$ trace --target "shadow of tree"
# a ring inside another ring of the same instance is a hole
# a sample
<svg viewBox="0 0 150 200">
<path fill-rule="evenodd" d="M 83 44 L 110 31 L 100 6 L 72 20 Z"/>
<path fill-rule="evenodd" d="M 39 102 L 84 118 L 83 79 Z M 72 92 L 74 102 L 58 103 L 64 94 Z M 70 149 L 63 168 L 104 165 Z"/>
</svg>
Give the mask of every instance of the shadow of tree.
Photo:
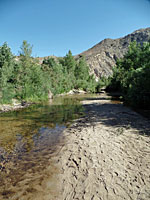
<svg viewBox="0 0 150 200">
<path fill-rule="evenodd" d="M 112 100 L 112 102 L 105 100 L 105 103 L 96 103 L 96 102 L 85 105 L 84 106 L 86 115 L 80 119 L 78 120 L 79 124 L 78 123 L 73 126 L 84 127 L 91 126 L 99 122 L 111 128 L 111 127 L 129 129 L 131 128 L 136 130 L 137 132 L 138 130 L 138 134 L 142 134 L 148 136 L 150 136 L 150 120 L 146 118 L 134 111 L 127 107 L 122 104 L 117 104 L 114 100 L 114 103 Z"/>
</svg>

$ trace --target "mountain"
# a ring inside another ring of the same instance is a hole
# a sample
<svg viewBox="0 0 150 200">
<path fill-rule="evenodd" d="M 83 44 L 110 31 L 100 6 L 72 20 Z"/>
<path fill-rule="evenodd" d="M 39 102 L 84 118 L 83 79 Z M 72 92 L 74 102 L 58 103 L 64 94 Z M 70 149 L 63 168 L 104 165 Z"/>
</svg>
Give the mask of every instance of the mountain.
<svg viewBox="0 0 150 200">
<path fill-rule="evenodd" d="M 75 56 L 77 59 L 83 56 L 84 56 L 87 62 L 90 67 L 92 73 L 93 73 L 98 77 L 106 76 L 107 77 L 112 74 L 112 67 L 115 66 L 117 59 L 122 58 L 127 51 L 130 43 L 133 41 L 136 41 L 141 44 L 150 40 L 150 28 L 145 28 L 147 29 L 140 29 L 124 37 L 117 39 L 105 39 L 96 45 L 86 51 L 83 52 L 76 56 Z"/>
</svg>

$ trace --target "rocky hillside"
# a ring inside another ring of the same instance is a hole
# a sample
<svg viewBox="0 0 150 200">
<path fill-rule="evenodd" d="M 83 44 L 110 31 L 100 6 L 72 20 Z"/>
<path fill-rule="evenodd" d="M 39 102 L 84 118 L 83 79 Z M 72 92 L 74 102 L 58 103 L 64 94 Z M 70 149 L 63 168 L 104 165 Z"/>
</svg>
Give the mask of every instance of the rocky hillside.
<svg viewBox="0 0 150 200">
<path fill-rule="evenodd" d="M 105 39 L 93 47 L 86 51 L 76 56 L 76 58 L 78 58 L 84 55 L 90 67 L 92 73 L 93 72 L 98 77 L 104 76 L 108 76 L 112 74 L 112 68 L 115 64 L 117 59 L 123 57 L 123 56 L 127 51 L 128 47 L 131 42 L 135 40 L 136 41 L 139 43 L 142 43 L 150 40 L 150 28 L 145 28 L 147 29 L 141 29 L 134 32 L 124 37 L 117 39 Z"/>
</svg>

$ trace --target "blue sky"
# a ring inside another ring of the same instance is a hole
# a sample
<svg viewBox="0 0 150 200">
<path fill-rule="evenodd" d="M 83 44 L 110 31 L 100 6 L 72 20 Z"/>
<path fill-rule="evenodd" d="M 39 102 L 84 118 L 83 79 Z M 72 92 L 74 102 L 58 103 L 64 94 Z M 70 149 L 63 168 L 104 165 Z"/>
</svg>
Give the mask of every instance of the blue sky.
<svg viewBox="0 0 150 200">
<path fill-rule="evenodd" d="M 150 27 L 150 0 L 74 0 L 76 1 L 70 0 L 0 0 L 0 46 L 6 41 L 11 48 L 13 53 L 17 55 L 23 40 L 26 40 L 33 45 L 33 56 L 46 56 L 50 55 L 63 56 L 68 52 L 69 48 L 74 55 L 86 50 L 106 38 L 117 38 L 122 37 L 138 29 L 143 28 Z"/>
</svg>

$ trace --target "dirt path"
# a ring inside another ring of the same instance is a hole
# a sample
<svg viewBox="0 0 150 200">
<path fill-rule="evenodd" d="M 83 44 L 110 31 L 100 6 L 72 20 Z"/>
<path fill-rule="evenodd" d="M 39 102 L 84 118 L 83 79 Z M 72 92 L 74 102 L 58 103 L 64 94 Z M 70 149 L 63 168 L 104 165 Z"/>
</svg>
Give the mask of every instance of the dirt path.
<svg viewBox="0 0 150 200">
<path fill-rule="evenodd" d="M 7 198 L 3 199 L 20 200 L 150 200 L 150 121 L 142 117 L 138 114 L 125 107 L 121 104 L 117 104 L 101 96 L 97 99 L 88 100 L 83 102 L 86 112 L 86 116 L 74 122 L 74 123 L 71 127 L 66 129 L 63 135 L 63 143 L 59 145 L 57 152 L 49 162 L 49 166 L 39 173 L 34 174 L 31 180 L 23 180 L 16 184 L 18 188 L 11 196 L 5 195 Z"/>
<path fill-rule="evenodd" d="M 150 134 L 150 122 L 122 105 L 114 104 L 109 101 L 100 99 L 98 100 L 88 101 L 82 102 L 87 106 L 85 106 L 88 113 L 87 117 L 80 120 L 65 132 L 67 144 L 62 149 L 59 155 L 59 163 L 63 173 L 60 176 L 61 196 L 57 199 L 68 200 L 144 200 L 150 200 L 150 137 L 147 136 Z"/>
</svg>

